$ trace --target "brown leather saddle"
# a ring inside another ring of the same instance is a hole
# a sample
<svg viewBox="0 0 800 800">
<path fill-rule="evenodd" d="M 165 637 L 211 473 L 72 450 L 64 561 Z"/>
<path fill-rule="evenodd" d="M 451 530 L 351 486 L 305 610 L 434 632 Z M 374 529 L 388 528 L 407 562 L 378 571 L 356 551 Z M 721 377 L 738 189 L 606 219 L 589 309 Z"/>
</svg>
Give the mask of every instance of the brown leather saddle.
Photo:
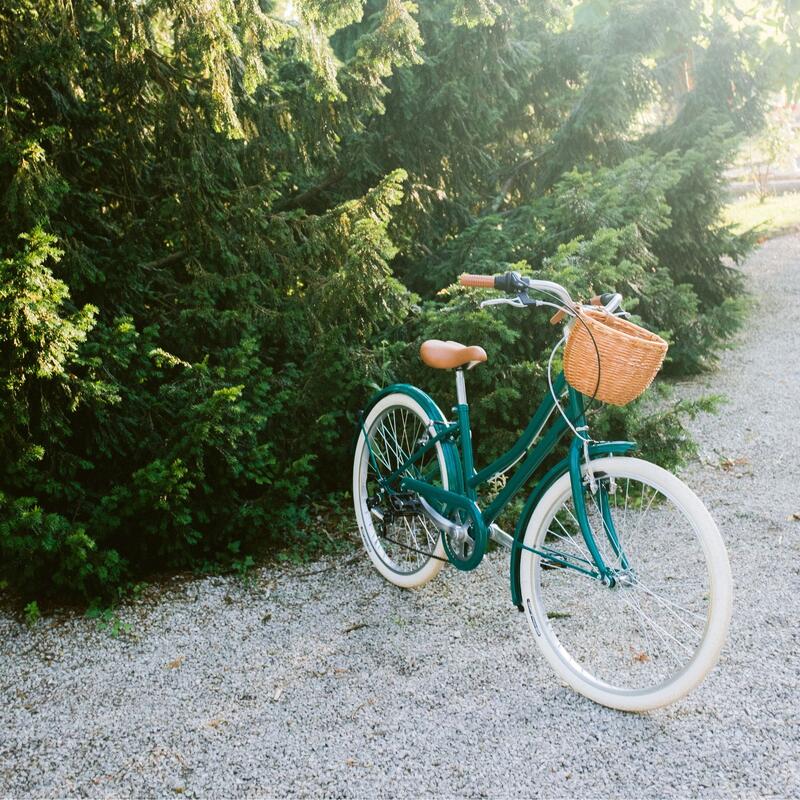
<svg viewBox="0 0 800 800">
<path fill-rule="evenodd" d="M 479 363 L 487 361 L 487 354 L 481 346 L 466 346 L 454 341 L 434 340 L 425 340 L 420 347 L 420 355 L 423 362 L 430 367 L 438 369 L 449 369 L 462 367 L 466 364 L 468 370 Z"/>
</svg>

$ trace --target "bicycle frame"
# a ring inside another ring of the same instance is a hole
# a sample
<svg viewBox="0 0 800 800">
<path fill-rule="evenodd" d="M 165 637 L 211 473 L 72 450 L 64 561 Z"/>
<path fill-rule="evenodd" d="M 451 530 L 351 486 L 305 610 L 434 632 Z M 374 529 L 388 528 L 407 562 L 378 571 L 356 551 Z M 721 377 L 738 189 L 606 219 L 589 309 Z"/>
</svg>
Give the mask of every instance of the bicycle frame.
<svg viewBox="0 0 800 800">
<path fill-rule="evenodd" d="M 416 492 L 429 503 L 463 511 L 469 518 L 476 543 L 477 557 L 465 565 L 455 564 L 463 569 L 471 569 L 479 563 L 494 522 L 544 462 L 570 428 L 562 414 L 558 412 L 553 395 L 548 392 L 514 445 L 505 453 L 479 471 L 475 471 L 468 404 L 463 389 L 459 389 L 459 401 L 454 408 L 455 422 L 432 422 L 428 439 L 390 474 L 380 481 L 386 488 L 400 477 L 400 490 Z M 511 585 L 513 598 L 518 605 L 518 572 L 521 550 L 530 548 L 523 544 L 524 524 L 546 489 L 555 479 L 568 470 L 571 478 L 573 500 L 580 529 L 593 563 L 577 564 L 576 559 L 556 552 L 536 553 L 554 564 L 579 571 L 593 578 L 613 582 L 613 571 L 606 565 L 598 548 L 587 514 L 583 486 L 582 462 L 598 456 L 627 452 L 635 446 L 632 442 L 590 443 L 574 433 L 567 457 L 547 472 L 535 486 L 523 511 L 512 542 Z M 460 446 L 460 474 L 447 490 L 433 485 L 421 477 L 411 477 L 405 474 L 430 449 L 448 440 Z M 584 397 L 567 384 L 562 372 L 553 382 L 553 392 L 557 398 L 567 393 L 567 415 L 575 431 L 586 432 Z M 521 461 L 497 496 L 481 511 L 476 504 L 477 488 L 510 468 Z M 620 548 L 608 508 L 607 493 L 602 486 L 595 486 L 605 529 L 613 550 L 625 567 L 626 559 Z M 459 386 L 463 386 L 463 376 L 458 376 Z"/>
</svg>

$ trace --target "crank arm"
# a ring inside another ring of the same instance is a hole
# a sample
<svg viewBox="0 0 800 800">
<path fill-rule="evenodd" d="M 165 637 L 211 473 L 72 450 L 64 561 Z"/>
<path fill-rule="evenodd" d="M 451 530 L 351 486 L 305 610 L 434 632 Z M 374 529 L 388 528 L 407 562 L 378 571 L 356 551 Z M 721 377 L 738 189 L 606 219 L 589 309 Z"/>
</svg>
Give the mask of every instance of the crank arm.
<svg viewBox="0 0 800 800">
<path fill-rule="evenodd" d="M 442 530 L 457 541 L 463 541 L 467 533 L 468 525 L 458 524 L 448 519 L 441 514 L 429 503 L 423 497 L 419 496 L 418 500 L 425 514 L 433 523 L 438 528 Z"/>
</svg>

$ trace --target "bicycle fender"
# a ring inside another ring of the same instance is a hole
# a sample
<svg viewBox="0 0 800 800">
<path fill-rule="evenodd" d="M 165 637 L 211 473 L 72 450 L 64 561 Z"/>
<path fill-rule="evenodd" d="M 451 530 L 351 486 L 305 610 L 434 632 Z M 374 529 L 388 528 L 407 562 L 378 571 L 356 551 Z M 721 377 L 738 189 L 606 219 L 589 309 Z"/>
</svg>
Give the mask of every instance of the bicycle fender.
<svg viewBox="0 0 800 800">
<path fill-rule="evenodd" d="M 428 416 L 431 422 L 446 422 L 446 418 L 436 403 L 427 393 L 415 386 L 408 384 L 392 384 L 379 391 L 370 400 L 367 406 L 359 416 L 362 421 L 377 403 L 386 396 L 393 393 L 404 394 L 418 402 Z M 464 489 L 464 483 L 458 449 L 452 441 L 442 441 L 441 446 L 448 475 L 448 485 L 451 491 L 461 493 Z M 355 450 L 355 442 L 362 433 L 361 425 L 359 424 L 354 442 Z"/>
<path fill-rule="evenodd" d="M 521 611 L 523 611 L 520 582 L 520 563 L 522 551 L 521 547 L 526 529 L 535 508 L 545 493 L 556 480 L 569 471 L 569 458 L 568 455 L 551 468 L 536 485 L 529 496 L 518 519 L 515 530 L 510 559 L 510 589 L 513 604 Z M 599 457 L 607 455 L 624 455 L 636 447 L 635 442 L 623 441 L 613 441 L 594 444 L 589 446 L 590 457 Z"/>
</svg>

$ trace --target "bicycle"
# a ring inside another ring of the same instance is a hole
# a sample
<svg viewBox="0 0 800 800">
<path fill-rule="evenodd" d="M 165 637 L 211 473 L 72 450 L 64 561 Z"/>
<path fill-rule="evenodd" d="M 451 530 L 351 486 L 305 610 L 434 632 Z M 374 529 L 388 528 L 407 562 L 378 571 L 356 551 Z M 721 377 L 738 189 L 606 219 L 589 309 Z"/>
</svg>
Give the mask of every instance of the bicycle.
<svg viewBox="0 0 800 800">
<path fill-rule="evenodd" d="M 482 347 L 430 340 L 421 346 L 421 358 L 431 367 L 455 370 L 456 392 L 455 421 L 449 422 L 434 401 L 421 389 L 407 384 L 390 385 L 374 396 L 360 418 L 353 470 L 354 507 L 363 543 L 377 571 L 396 586 L 415 589 L 433 579 L 447 562 L 466 572 L 480 565 L 490 540 L 510 550 L 509 575 L 512 603 L 525 614 L 537 645 L 561 680 L 595 702 L 620 710 L 643 711 L 673 703 L 695 688 L 716 664 L 727 633 L 732 603 L 732 582 L 726 549 L 716 525 L 702 502 L 679 478 L 656 465 L 629 455 L 635 442 L 592 440 L 586 418 L 585 395 L 569 384 L 563 372 L 552 378 L 552 354 L 548 371 L 548 392 L 515 444 L 488 466 L 475 470 L 464 371 L 488 360 Z M 462 285 L 497 289 L 514 296 L 484 300 L 481 307 L 505 304 L 522 309 L 554 306 L 566 321 L 565 342 L 589 312 L 624 317 L 620 294 L 606 294 L 586 306 L 575 302 L 561 285 L 508 272 L 498 276 L 462 276 Z M 544 473 L 529 493 L 512 534 L 503 531 L 495 521 L 568 433 L 570 437 L 567 455 Z M 478 487 L 516 467 L 496 496 L 483 509 L 478 506 Z"/>
</svg>

